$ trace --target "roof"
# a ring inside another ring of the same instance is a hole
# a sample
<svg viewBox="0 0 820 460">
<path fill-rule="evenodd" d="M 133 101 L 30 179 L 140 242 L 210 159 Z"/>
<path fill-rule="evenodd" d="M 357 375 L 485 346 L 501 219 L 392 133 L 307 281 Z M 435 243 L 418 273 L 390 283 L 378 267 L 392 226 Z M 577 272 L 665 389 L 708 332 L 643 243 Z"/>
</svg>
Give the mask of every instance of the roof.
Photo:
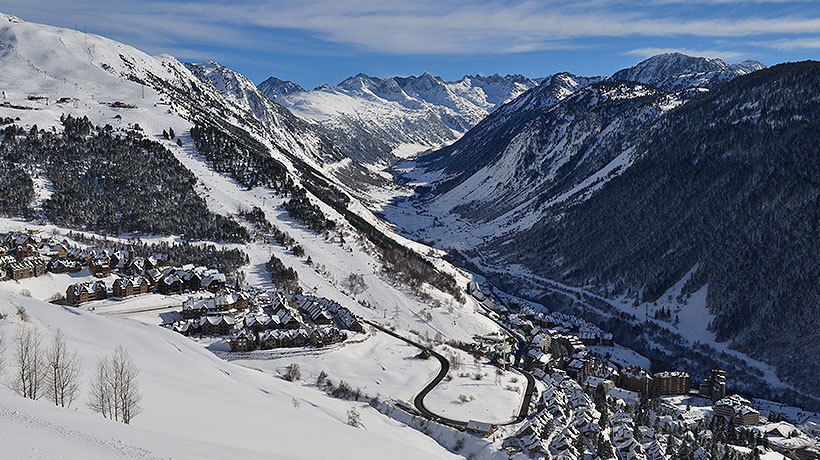
<svg viewBox="0 0 820 460">
<path fill-rule="evenodd" d="M 467 425 L 467 429 L 484 432 L 492 431 L 493 425 L 486 422 L 481 422 L 473 420 L 469 420 Z"/>
</svg>

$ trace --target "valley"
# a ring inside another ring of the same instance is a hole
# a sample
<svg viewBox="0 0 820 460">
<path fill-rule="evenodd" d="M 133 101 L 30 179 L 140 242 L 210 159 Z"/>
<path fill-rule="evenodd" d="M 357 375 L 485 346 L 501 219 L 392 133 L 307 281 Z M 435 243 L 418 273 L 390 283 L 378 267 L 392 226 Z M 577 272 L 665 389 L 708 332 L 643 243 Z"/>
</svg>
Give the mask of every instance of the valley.
<svg viewBox="0 0 820 460">
<path fill-rule="evenodd" d="M 468 75 L 452 81 L 427 73 L 408 77 L 356 76 L 311 90 L 273 76 L 259 84 L 218 62 L 184 63 L 169 55 L 154 56 L 107 38 L 2 15 L 0 19 L 0 87 L 0 365 L 0 458 L 255 458 L 685 459 L 819 458 L 820 394 L 816 373 L 818 210 L 817 116 L 820 112 L 820 64 L 809 62 L 775 66 L 662 53 L 608 76 Z M 67 408 L 27 391 L 26 342 L 37 359 L 51 360 L 60 337 L 76 359 L 75 393 Z M 131 395 L 140 404 L 132 421 L 103 408 L 123 405 L 103 399 L 105 368 L 124 350 L 137 372 Z"/>
</svg>

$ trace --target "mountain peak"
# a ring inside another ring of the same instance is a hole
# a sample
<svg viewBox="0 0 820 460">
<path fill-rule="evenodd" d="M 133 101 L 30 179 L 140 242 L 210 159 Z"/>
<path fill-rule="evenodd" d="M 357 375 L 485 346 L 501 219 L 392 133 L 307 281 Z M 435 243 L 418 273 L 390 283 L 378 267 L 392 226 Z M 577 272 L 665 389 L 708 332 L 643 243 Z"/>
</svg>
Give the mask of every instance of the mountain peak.
<svg viewBox="0 0 820 460">
<path fill-rule="evenodd" d="M 618 71 L 611 76 L 611 80 L 623 80 L 634 81 L 655 86 L 670 91 L 674 91 L 686 88 L 699 87 L 709 87 L 720 81 L 729 80 L 739 75 L 745 74 L 766 67 L 755 61 L 746 61 L 731 66 L 719 58 L 696 57 L 677 52 L 672 52 L 652 56 L 631 67 Z"/>
<path fill-rule="evenodd" d="M 258 89 L 272 100 L 291 94 L 305 91 L 303 87 L 291 81 L 282 80 L 276 77 L 272 76 L 267 79 L 258 85 Z"/>
</svg>

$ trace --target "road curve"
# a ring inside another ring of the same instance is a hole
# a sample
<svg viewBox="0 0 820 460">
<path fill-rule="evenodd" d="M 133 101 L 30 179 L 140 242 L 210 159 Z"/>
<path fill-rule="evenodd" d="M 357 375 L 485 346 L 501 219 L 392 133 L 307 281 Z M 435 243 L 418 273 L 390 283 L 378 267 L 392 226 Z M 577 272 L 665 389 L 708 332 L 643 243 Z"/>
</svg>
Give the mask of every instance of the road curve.
<svg viewBox="0 0 820 460">
<path fill-rule="evenodd" d="M 424 399 L 445 377 L 449 371 L 450 365 L 447 359 L 439 353 L 421 344 L 400 335 L 378 324 L 367 320 L 362 320 L 366 323 L 394 337 L 429 353 L 439 361 L 440 365 L 439 373 L 421 390 L 416 395 L 413 402 L 417 410 L 429 419 L 463 430 L 467 427 L 468 421 L 456 420 L 436 414 L 428 410 L 424 404 Z M 492 424 L 498 426 L 515 424 L 524 420 L 527 415 L 531 399 L 535 389 L 535 383 L 534 379 L 528 372 L 518 369 L 527 379 L 528 384 L 525 392 L 521 407 L 517 416 L 508 422 Z"/>
</svg>

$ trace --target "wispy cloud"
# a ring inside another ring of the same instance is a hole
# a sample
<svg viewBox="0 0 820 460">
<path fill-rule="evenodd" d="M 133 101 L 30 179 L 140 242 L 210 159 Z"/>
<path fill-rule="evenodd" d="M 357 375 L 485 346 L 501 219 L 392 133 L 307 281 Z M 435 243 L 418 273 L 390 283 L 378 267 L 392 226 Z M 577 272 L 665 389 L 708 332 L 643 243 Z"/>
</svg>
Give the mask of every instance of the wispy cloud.
<svg viewBox="0 0 820 460">
<path fill-rule="evenodd" d="M 757 41 L 748 43 L 751 45 L 774 49 L 781 51 L 802 50 L 807 50 L 820 49 L 820 37 L 811 37 L 809 38 L 787 39 L 782 39 L 767 41 Z"/>
<path fill-rule="evenodd" d="M 681 0 L 648 0 L 637 3 L 618 0 L 552 0 L 546 1 L 524 0 L 399 0 L 388 2 L 382 0 L 218 1 L 157 0 L 148 2 L 75 0 L 69 8 L 64 0 L 38 0 L 35 5 L 29 0 L 0 0 L 0 8 L 22 15 L 51 16 L 54 23 L 75 20 L 93 20 L 95 28 L 133 37 L 138 44 L 147 43 L 153 49 L 163 47 L 178 48 L 189 42 L 253 49 L 282 45 L 266 41 L 263 31 L 296 31 L 328 44 L 343 45 L 370 52 L 392 54 L 501 54 L 578 47 L 581 40 L 614 37 L 688 37 L 709 38 L 777 36 L 784 40 L 807 34 L 820 34 L 820 9 L 803 7 L 798 15 L 792 8 L 790 15 L 757 14 L 752 10 L 748 14 L 727 16 L 715 13 L 712 8 L 685 8 Z M 778 0 L 699 0 L 704 3 L 767 3 Z M 716 52 L 718 56 L 727 57 L 733 52 Z"/>
<path fill-rule="evenodd" d="M 738 59 L 747 56 L 747 53 L 735 51 L 717 50 L 700 50 L 684 48 L 669 48 L 648 47 L 630 50 L 623 54 L 637 56 L 644 58 L 660 54 L 669 53 L 680 53 L 693 56 L 712 58 L 718 58 L 729 61 Z"/>
</svg>

